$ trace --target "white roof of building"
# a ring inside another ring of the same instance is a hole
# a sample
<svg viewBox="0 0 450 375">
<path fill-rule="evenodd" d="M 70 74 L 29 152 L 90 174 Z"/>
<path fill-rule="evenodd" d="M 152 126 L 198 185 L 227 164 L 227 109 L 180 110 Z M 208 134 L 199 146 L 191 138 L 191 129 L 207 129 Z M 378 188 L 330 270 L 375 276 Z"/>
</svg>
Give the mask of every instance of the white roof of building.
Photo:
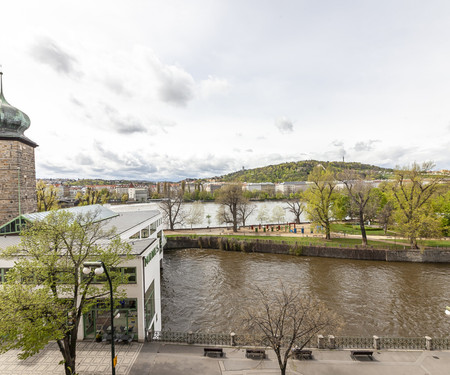
<svg viewBox="0 0 450 375">
<path fill-rule="evenodd" d="M 72 213 L 76 215 L 95 214 L 95 221 L 100 221 L 112 218 L 118 215 L 117 213 L 99 204 L 94 204 L 96 205 L 79 206 L 61 209 L 62 211 L 66 211 Z M 46 211 L 44 212 L 39 212 L 21 215 L 26 219 L 32 222 L 38 220 L 42 220 L 54 211 Z"/>
<path fill-rule="evenodd" d="M 150 210 L 148 211 L 140 211 L 128 212 L 114 213 L 117 215 L 114 217 L 105 224 L 105 228 L 106 230 L 110 229 L 115 226 L 117 235 L 119 235 L 124 232 L 143 223 L 144 222 L 158 215 L 160 212 L 156 210 Z"/>
</svg>

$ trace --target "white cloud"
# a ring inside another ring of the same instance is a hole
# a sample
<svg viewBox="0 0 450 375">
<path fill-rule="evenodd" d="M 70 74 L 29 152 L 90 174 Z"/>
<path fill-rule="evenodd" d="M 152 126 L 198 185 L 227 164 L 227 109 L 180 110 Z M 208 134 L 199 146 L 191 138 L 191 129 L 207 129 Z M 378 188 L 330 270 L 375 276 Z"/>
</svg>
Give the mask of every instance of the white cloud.
<svg viewBox="0 0 450 375">
<path fill-rule="evenodd" d="M 218 95 L 222 95 L 226 94 L 230 91 L 231 87 L 230 83 L 226 79 L 222 79 L 217 77 L 209 76 L 207 80 L 200 81 L 200 97 L 207 98 L 212 97 Z"/>
</svg>

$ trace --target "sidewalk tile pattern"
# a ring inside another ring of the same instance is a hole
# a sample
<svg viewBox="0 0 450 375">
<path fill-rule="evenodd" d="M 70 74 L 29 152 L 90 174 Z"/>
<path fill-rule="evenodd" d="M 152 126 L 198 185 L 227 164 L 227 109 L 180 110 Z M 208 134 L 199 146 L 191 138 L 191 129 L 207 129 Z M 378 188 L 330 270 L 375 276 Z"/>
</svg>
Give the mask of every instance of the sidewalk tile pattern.
<svg viewBox="0 0 450 375">
<path fill-rule="evenodd" d="M 56 343 L 51 343 L 43 350 L 34 356 L 22 361 L 17 359 L 18 350 L 12 350 L 0 356 L 0 375 L 60 374 L 64 375 L 64 367 L 58 363 L 63 359 Z M 110 344 L 90 342 L 79 342 L 77 345 L 77 366 L 76 370 L 78 374 L 83 375 L 106 374 L 111 373 L 111 348 Z M 135 362 L 143 345 L 142 343 L 133 342 L 129 345 L 115 345 L 115 352 L 118 359 L 116 367 L 116 375 L 128 375 L 134 362 Z"/>
</svg>

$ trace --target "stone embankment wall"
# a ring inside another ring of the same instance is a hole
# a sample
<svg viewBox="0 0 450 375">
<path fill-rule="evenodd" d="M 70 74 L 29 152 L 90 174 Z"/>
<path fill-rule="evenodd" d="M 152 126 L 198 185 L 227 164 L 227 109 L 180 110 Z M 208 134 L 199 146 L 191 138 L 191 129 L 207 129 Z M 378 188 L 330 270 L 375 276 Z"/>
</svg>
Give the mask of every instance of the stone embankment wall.
<svg viewBox="0 0 450 375">
<path fill-rule="evenodd" d="M 218 249 L 228 251 L 234 251 L 268 253 L 310 256 L 347 259 L 372 260 L 398 262 L 419 262 L 442 263 L 450 263 L 450 250 L 432 248 L 421 250 L 414 250 L 406 248 L 405 250 L 389 250 L 365 248 L 323 247 L 307 245 L 283 241 L 278 242 L 267 240 L 256 239 L 246 240 L 240 240 L 233 238 L 210 236 L 199 237 L 180 236 L 176 237 L 169 237 L 165 249 L 172 249 L 197 248 L 205 248 Z"/>
</svg>

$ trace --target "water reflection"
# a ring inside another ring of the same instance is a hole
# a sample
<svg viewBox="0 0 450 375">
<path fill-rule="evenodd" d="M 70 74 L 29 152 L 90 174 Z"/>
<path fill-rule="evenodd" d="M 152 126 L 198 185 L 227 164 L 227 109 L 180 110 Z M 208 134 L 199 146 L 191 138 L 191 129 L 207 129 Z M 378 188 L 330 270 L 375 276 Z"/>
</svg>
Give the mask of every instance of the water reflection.
<svg viewBox="0 0 450 375">
<path fill-rule="evenodd" d="M 392 263 L 320 258 L 312 258 L 267 254 L 230 252 L 200 249 L 189 249 L 165 252 L 162 285 L 163 328 L 175 331 L 228 332 L 239 329 L 239 316 L 242 310 L 241 306 L 252 298 L 251 286 L 255 285 L 275 293 L 279 279 L 285 283 L 312 293 L 344 318 L 346 325 L 341 333 L 346 335 L 413 336 L 425 336 L 445 337 L 450 333 L 450 320 L 443 312 L 450 299 L 450 273 L 448 265 L 403 263 Z"/>
</svg>

